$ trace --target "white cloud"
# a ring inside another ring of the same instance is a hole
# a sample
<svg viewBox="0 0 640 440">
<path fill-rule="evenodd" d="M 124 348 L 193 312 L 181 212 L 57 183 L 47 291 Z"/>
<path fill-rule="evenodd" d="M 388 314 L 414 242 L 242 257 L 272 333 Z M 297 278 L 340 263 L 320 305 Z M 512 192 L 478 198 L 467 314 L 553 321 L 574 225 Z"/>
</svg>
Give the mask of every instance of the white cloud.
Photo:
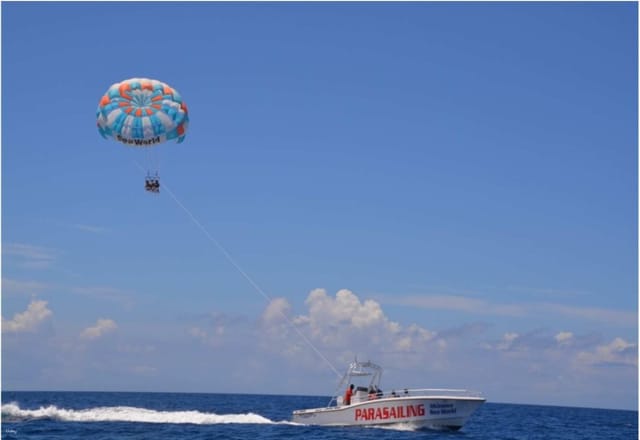
<svg viewBox="0 0 640 440">
<path fill-rule="evenodd" d="M 45 268 L 50 266 L 55 260 L 55 252 L 52 250 L 44 247 L 18 243 L 8 243 L 3 245 L 2 251 L 4 255 L 11 259 L 15 259 L 20 266 L 30 268 Z"/>
<path fill-rule="evenodd" d="M 422 308 L 430 310 L 441 310 L 454 311 L 479 315 L 488 315 L 512 317 L 521 317 L 553 314 L 565 317 L 576 318 L 627 327 L 635 327 L 638 323 L 637 312 L 631 311 L 579 306 L 545 302 L 539 302 L 514 304 L 494 303 L 476 297 L 457 295 L 408 295 L 397 297 L 385 297 L 384 304 L 394 304 Z"/>
<path fill-rule="evenodd" d="M 227 330 L 223 324 L 216 325 L 209 331 L 197 326 L 191 327 L 188 331 L 189 335 L 205 344 L 215 347 L 221 347 L 225 341 L 225 337 Z"/>
<path fill-rule="evenodd" d="M 53 313 L 47 307 L 47 302 L 40 300 L 34 300 L 29 305 L 26 311 L 15 315 L 12 320 L 6 320 L 2 317 L 2 331 L 12 333 L 27 332 L 34 331 L 40 323 L 49 317 Z"/>
<path fill-rule="evenodd" d="M 526 351 L 533 348 L 538 349 L 540 341 L 529 335 L 524 336 L 514 332 L 507 332 L 502 335 L 502 338 L 497 341 L 488 341 L 481 344 L 482 347 L 487 350 L 514 353 L 517 351 Z"/>
<path fill-rule="evenodd" d="M 497 348 L 497 349 L 502 350 L 508 350 L 512 348 L 514 344 L 514 342 L 521 336 L 517 333 L 513 332 L 509 332 L 504 334 L 502 340 L 498 343 Z"/>
<path fill-rule="evenodd" d="M 2 278 L 2 293 L 5 295 L 10 294 L 33 295 L 38 293 L 44 290 L 48 287 L 46 284 L 36 281 L 27 281 L 17 280 L 6 278 Z"/>
<path fill-rule="evenodd" d="M 76 287 L 71 290 L 73 293 L 97 299 L 104 300 L 121 304 L 126 309 L 131 309 L 134 304 L 131 294 L 117 288 L 101 286 L 89 286 L 87 287 Z"/>
<path fill-rule="evenodd" d="M 563 346 L 564 345 L 570 345 L 574 338 L 574 336 L 572 332 L 561 332 L 555 335 L 555 339 L 559 345 Z"/>
<path fill-rule="evenodd" d="M 208 335 L 206 331 L 199 327 L 193 327 L 189 329 L 189 334 L 193 337 L 201 340 L 204 342 L 206 342 Z"/>
<path fill-rule="evenodd" d="M 593 351 L 583 351 L 578 354 L 577 358 L 580 363 L 588 365 L 619 365 L 638 366 L 638 354 L 637 345 L 626 341 L 618 337 L 607 344 L 597 346 Z"/>
<path fill-rule="evenodd" d="M 541 312 L 553 313 L 564 316 L 583 319 L 605 323 L 609 325 L 613 324 L 628 327 L 636 327 L 638 323 L 638 317 L 637 312 L 633 311 L 619 310 L 577 306 L 572 306 L 550 303 L 543 303 L 531 306 L 536 308 Z"/>
<path fill-rule="evenodd" d="M 113 320 L 109 319 L 98 319 L 95 325 L 87 328 L 83 330 L 80 336 L 83 339 L 91 340 L 96 339 L 108 333 L 113 331 L 117 328 L 117 324 Z"/>
<path fill-rule="evenodd" d="M 96 234 L 100 234 L 106 232 L 106 228 L 98 226 L 89 225 L 83 224 L 75 224 L 74 227 L 75 228 L 79 230 Z"/>
<path fill-rule="evenodd" d="M 525 315 L 526 310 L 523 306 L 508 304 L 494 304 L 482 299 L 472 297 L 457 295 L 411 295 L 403 297 L 394 297 L 384 301 L 386 302 L 396 304 L 422 308 L 433 310 L 447 310 L 464 312 L 476 314 L 485 314 L 505 316 L 515 316 L 517 317 Z"/>
<path fill-rule="evenodd" d="M 280 348 L 282 352 L 293 354 L 299 351 L 303 338 L 295 333 L 300 332 L 313 343 L 325 350 L 331 350 L 338 353 L 379 352 L 384 350 L 407 352 L 416 350 L 435 338 L 436 334 L 415 324 L 404 327 L 388 318 L 383 311 L 379 303 L 373 300 L 361 300 L 350 290 L 345 289 L 339 290 L 333 298 L 323 289 L 315 289 L 309 293 L 305 303 L 309 313 L 288 318 L 292 306 L 283 298 L 274 299 L 267 307 L 262 315 L 263 333 L 268 337 L 279 339 L 279 344 L 269 344 Z"/>
<path fill-rule="evenodd" d="M 392 334 L 397 335 L 397 339 L 394 345 L 397 350 L 402 351 L 413 351 L 421 345 L 431 340 L 435 337 L 435 333 L 429 331 L 415 324 L 411 324 L 407 329 L 403 331 L 399 324 L 391 322 L 392 326 L 388 328 Z M 438 347 L 443 350 L 448 345 L 444 339 L 438 339 Z"/>
<path fill-rule="evenodd" d="M 253 330 L 249 328 L 248 323 L 245 318 L 235 317 L 220 313 L 210 313 L 198 317 L 198 323 L 193 325 L 187 329 L 188 335 L 206 345 L 214 348 L 229 347 L 235 345 L 243 345 L 251 341 L 255 340 L 255 333 L 247 334 Z M 277 320 L 277 313 L 272 309 L 270 313 L 270 319 Z M 246 340 L 247 336 L 251 339 Z"/>
<path fill-rule="evenodd" d="M 289 313 L 291 307 L 287 300 L 283 298 L 275 298 L 270 302 L 265 310 L 262 315 L 262 320 L 268 323 L 271 322 L 276 322 L 281 321 L 287 317 Z"/>
<path fill-rule="evenodd" d="M 343 289 L 337 292 L 335 299 L 327 295 L 325 289 L 315 289 L 309 295 L 305 303 L 309 308 L 309 315 L 311 327 L 316 333 L 321 332 L 328 326 L 339 325 L 345 325 L 357 329 L 361 329 L 381 324 L 385 325 L 388 321 L 384 315 L 378 303 L 372 300 L 367 300 L 362 304 L 357 296 L 347 289 Z"/>
</svg>

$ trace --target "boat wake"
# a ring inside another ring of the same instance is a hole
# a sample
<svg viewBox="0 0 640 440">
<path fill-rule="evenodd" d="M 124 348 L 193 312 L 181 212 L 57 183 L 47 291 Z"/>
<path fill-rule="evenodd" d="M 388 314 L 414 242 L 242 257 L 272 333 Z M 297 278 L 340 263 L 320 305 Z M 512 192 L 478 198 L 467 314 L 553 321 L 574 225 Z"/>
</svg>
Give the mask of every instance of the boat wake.
<svg viewBox="0 0 640 440">
<path fill-rule="evenodd" d="M 417 431 L 421 430 L 414 425 L 409 423 L 392 423 L 394 424 L 371 425 L 367 425 L 363 427 L 369 428 L 382 429 L 396 431 Z"/>
<path fill-rule="evenodd" d="M 38 419 L 46 419 L 73 422 L 125 422 L 208 425 L 217 424 L 292 424 L 288 421 L 276 422 L 255 413 L 235 414 L 219 414 L 203 412 L 193 410 L 187 411 L 162 411 L 128 406 L 98 407 L 79 410 L 59 408 L 53 405 L 36 409 L 21 409 L 17 403 L 10 403 L 1 405 L 2 422 L 17 422 Z"/>
</svg>

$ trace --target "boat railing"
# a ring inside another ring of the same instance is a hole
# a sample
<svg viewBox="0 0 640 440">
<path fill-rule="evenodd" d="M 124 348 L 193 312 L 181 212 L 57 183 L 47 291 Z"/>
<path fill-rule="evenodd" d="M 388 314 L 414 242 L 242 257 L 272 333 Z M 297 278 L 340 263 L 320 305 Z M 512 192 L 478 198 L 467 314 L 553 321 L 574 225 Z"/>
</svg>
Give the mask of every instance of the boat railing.
<svg viewBox="0 0 640 440">
<path fill-rule="evenodd" d="M 373 394 L 355 393 L 352 399 L 352 403 L 358 403 L 373 400 L 388 398 L 419 397 L 469 397 L 482 398 L 482 394 L 480 392 L 462 389 L 429 388 L 430 389 L 402 389 Z"/>
</svg>

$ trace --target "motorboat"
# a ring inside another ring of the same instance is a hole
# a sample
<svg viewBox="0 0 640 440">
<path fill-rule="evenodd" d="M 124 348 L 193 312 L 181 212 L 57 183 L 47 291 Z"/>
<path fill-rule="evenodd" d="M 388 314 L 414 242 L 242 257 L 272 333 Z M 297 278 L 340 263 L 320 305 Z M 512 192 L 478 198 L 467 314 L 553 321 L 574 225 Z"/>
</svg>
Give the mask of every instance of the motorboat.
<svg viewBox="0 0 640 440">
<path fill-rule="evenodd" d="M 353 384 L 353 392 L 349 403 L 345 402 L 341 394 L 336 393 L 325 408 L 302 409 L 293 411 L 292 422 L 310 425 L 343 426 L 382 426 L 400 424 L 412 429 L 436 429 L 459 430 L 469 418 L 486 400 L 479 392 L 455 389 L 403 389 L 384 392 L 380 389 L 380 382 L 383 370 L 380 366 L 370 361 L 360 362 L 356 360 L 349 365 L 338 387 L 340 391 Z"/>
</svg>

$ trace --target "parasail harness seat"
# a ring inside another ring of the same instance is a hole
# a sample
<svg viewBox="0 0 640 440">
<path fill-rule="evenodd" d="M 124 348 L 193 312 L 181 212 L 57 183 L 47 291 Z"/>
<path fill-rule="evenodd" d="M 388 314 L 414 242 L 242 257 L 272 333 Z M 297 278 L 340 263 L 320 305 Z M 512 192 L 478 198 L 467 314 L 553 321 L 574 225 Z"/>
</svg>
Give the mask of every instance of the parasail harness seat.
<svg viewBox="0 0 640 440">
<path fill-rule="evenodd" d="M 145 190 L 149 192 L 155 193 L 159 193 L 160 185 L 158 177 L 157 176 L 153 178 L 147 177 L 145 181 Z"/>
</svg>

